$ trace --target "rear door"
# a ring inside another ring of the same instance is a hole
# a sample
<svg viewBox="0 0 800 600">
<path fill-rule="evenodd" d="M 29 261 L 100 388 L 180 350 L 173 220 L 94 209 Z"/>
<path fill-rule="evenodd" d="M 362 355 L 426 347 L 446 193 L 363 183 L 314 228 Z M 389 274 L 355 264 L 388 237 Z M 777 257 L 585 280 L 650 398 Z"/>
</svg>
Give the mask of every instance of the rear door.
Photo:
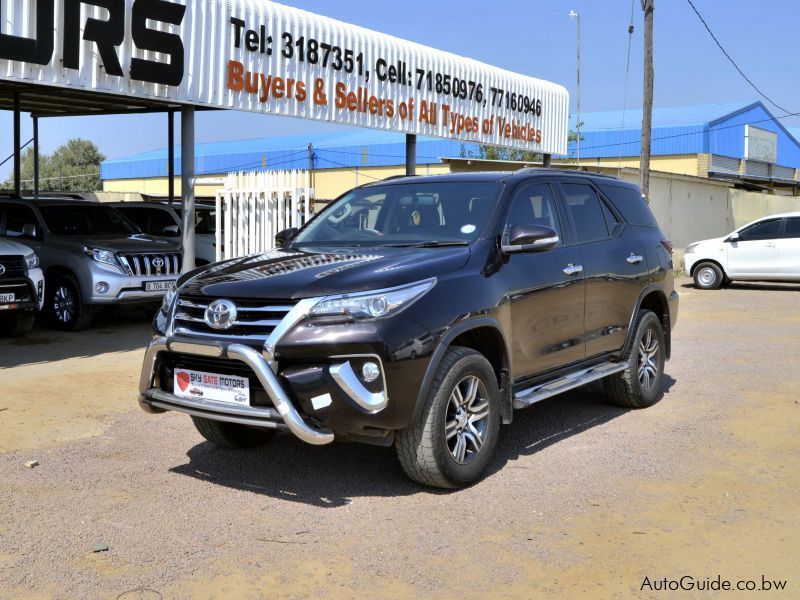
<svg viewBox="0 0 800 600">
<path fill-rule="evenodd" d="M 523 183 L 515 192 L 506 222 L 506 228 L 510 229 L 517 225 L 541 225 L 555 229 L 562 241 L 556 248 L 545 252 L 529 254 L 515 254 L 508 256 L 503 271 L 509 295 L 512 325 L 511 342 L 513 357 L 513 378 L 518 379 L 538 374 L 581 361 L 586 357 L 583 336 L 584 300 L 584 283 L 582 274 L 576 268 L 580 262 L 580 254 L 576 245 L 568 245 L 564 240 L 565 231 L 563 215 L 559 211 L 556 196 L 551 185 L 538 181 Z"/>
<path fill-rule="evenodd" d="M 632 313 L 641 291 L 650 279 L 644 246 L 631 225 L 626 224 L 613 206 L 603 198 L 596 188 L 589 183 L 564 182 L 560 185 L 574 237 L 578 244 L 585 281 L 585 323 L 586 357 L 590 358 L 618 350 L 623 347 Z"/>
<path fill-rule="evenodd" d="M 786 219 L 785 229 L 782 239 L 778 241 L 779 274 L 781 278 L 796 280 L 800 280 L 800 217 L 791 217 Z"/>
<path fill-rule="evenodd" d="M 727 273 L 734 278 L 756 278 L 760 276 L 773 277 L 778 273 L 778 240 L 781 238 L 784 220 L 782 217 L 762 220 L 739 232 L 739 239 L 726 242 L 727 252 Z"/>
</svg>

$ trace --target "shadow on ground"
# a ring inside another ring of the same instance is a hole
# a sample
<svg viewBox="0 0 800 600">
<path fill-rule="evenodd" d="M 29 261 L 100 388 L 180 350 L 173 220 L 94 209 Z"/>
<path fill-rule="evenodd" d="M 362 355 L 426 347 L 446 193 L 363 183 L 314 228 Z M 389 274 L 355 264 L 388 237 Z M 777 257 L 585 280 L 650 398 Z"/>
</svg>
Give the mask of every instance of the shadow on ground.
<svg viewBox="0 0 800 600">
<path fill-rule="evenodd" d="M 51 329 L 38 323 L 32 332 L 25 336 L 17 338 L 0 338 L 0 370 L 24 365 L 58 361 L 73 358 L 88 357 L 111 353 L 144 349 L 152 336 L 150 319 L 146 310 L 129 308 L 96 314 L 91 330 L 80 332 L 64 332 Z"/>
<path fill-rule="evenodd" d="M 355 444 L 337 444 L 322 448 L 305 445 L 289 435 L 278 435 L 263 448 L 245 451 L 221 450 L 208 443 L 199 444 L 188 452 L 188 463 L 172 468 L 172 472 L 222 486 L 320 507 L 332 508 L 349 504 L 355 496 L 402 496 L 420 493 L 446 494 L 453 492 L 432 490 L 416 484 L 405 478 L 392 449 Z M 611 406 L 604 400 L 602 384 L 596 383 L 538 404 L 526 410 L 517 412 L 513 424 L 502 428 L 495 456 L 488 470 L 489 477 L 520 457 L 534 455 L 553 445 L 606 423 L 628 412 L 625 408 Z M 676 381 L 667 375 L 664 380 L 664 390 L 667 394 Z"/>
<path fill-rule="evenodd" d="M 793 292 L 800 292 L 800 284 L 788 282 L 784 283 L 736 282 L 732 282 L 721 289 L 766 291 Z M 692 283 L 681 284 L 682 288 L 686 289 L 697 290 L 696 286 Z M 707 291 L 707 293 L 713 293 L 713 291 Z"/>
</svg>

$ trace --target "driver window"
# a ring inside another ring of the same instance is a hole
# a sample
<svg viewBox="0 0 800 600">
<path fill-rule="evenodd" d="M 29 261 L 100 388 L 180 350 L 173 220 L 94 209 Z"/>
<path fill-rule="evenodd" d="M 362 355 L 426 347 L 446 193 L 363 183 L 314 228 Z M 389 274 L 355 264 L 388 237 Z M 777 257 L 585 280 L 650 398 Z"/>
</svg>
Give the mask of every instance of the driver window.
<svg viewBox="0 0 800 600">
<path fill-rule="evenodd" d="M 37 221 L 36 217 L 32 210 L 27 206 L 11 204 L 6 207 L 6 214 L 7 218 L 5 235 L 9 237 L 35 237 L 30 234 L 37 229 L 36 225 Z"/>
<path fill-rule="evenodd" d="M 547 227 L 554 230 L 558 234 L 560 239 L 563 239 L 554 196 L 550 184 L 535 184 L 525 186 L 517 192 L 512 202 L 512 206 L 507 221 L 507 226 L 509 230 L 518 225 L 535 225 Z"/>
<path fill-rule="evenodd" d="M 748 241 L 773 240 L 780 237 L 782 219 L 774 219 L 757 223 L 741 232 L 738 241 Z"/>
</svg>

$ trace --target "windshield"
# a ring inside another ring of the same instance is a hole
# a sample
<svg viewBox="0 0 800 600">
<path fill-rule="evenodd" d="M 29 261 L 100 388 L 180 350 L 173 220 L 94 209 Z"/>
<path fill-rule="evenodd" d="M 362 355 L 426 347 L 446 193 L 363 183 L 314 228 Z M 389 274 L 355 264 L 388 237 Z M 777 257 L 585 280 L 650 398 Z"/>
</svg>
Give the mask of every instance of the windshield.
<svg viewBox="0 0 800 600">
<path fill-rule="evenodd" d="M 40 210 L 47 226 L 52 233 L 58 235 L 130 235 L 138 233 L 137 229 L 121 214 L 111 207 L 100 205 L 53 205 L 49 206 L 42 206 Z"/>
<path fill-rule="evenodd" d="M 430 183 L 417 182 L 408 184 L 376 186 L 354 190 L 344 196 L 301 231 L 292 246 L 317 245 L 414 245 L 428 243 L 467 244 L 477 239 L 483 234 L 503 186 L 496 182 L 452 182 Z"/>
</svg>

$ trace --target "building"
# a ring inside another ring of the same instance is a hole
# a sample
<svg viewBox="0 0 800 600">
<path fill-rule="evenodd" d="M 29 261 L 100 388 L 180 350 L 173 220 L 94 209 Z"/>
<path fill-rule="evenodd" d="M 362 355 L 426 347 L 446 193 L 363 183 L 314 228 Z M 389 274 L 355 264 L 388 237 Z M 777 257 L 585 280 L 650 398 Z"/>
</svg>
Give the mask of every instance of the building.
<svg viewBox="0 0 800 600">
<path fill-rule="evenodd" d="M 654 108 L 653 116 L 651 169 L 658 171 L 703 177 L 735 180 L 745 187 L 797 188 L 800 165 L 800 141 L 760 102 Z M 579 162 L 586 165 L 638 168 L 641 149 L 642 110 L 630 110 L 581 114 L 580 146 L 575 142 L 570 143 L 567 157 L 560 162 Z M 577 130 L 577 118 L 571 119 L 571 130 Z"/>
<path fill-rule="evenodd" d="M 800 141 L 759 102 L 654 108 L 651 170 L 706 179 L 723 179 L 740 188 L 784 194 L 799 194 Z M 197 194 L 212 197 L 223 184 L 222 177 L 234 171 L 313 169 L 313 186 L 318 200 L 330 200 L 356 185 L 405 173 L 405 139 L 401 134 L 370 130 L 357 130 L 339 133 L 231 141 L 196 145 Z M 580 146 L 575 142 L 570 143 L 567 156 L 554 158 L 555 164 L 607 169 L 639 168 L 642 110 L 583 113 Z M 103 162 L 101 171 L 105 191 L 139 193 L 155 196 L 167 196 L 167 149 Z M 460 170 L 517 168 L 521 164 L 470 158 L 481 154 L 478 145 L 435 138 L 419 138 L 417 149 L 417 173 L 434 174 Z M 180 166 L 180 149 L 176 149 L 176 173 Z M 571 129 L 576 130 L 576 120 L 573 116 Z"/>
</svg>

